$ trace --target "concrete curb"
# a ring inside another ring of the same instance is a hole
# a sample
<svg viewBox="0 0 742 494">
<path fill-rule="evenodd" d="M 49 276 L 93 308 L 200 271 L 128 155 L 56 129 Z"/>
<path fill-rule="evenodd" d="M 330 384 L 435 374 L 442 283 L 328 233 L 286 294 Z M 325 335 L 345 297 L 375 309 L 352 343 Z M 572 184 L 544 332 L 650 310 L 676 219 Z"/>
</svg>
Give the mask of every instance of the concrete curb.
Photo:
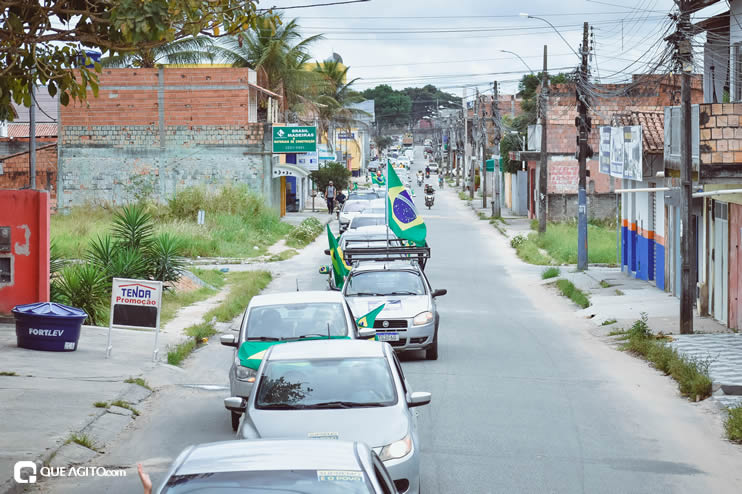
<svg viewBox="0 0 742 494">
<path fill-rule="evenodd" d="M 56 467 L 69 466 L 88 462 L 96 457 L 100 453 L 73 443 L 62 443 L 58 447 L 50 449 L 34 460 L 38 467 L 52 464 Z M 132 414 L 127 416 L 114 413 L 106 409 L 101 409 L 76 433 L 97 434 L 104 437 L 105 442 L 109 442 L 121 433 L 135 418 Z M 128 388 L 112 401 L 125 401 L 132 405 L 141 403 L 155 392 L 135 384 L 130 384 Z M 17 484 L 13 478 L 0 484 L 0 494 L 22 494 L 30 484 Z M 102 450 L 105 445 L 101 439 L 91 438 L 98 450 Z M 58 457 L 61 459 L 65 458 L 73 461 L 54 462 Z M 111 420 L 105 417 L 116 417 Z"/>
</svg>

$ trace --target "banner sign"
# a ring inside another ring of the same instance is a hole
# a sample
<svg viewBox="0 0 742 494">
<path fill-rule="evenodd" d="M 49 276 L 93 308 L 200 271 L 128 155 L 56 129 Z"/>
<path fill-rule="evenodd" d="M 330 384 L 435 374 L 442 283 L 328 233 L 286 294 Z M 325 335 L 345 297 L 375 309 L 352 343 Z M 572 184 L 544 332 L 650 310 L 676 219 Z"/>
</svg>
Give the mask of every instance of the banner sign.
<svg viewBox="0 0 742 494">
<path fill-rule="evenodd" d="M 599 151 L 599 171 L 604 174 L 610 174 L 611 150 L 611 127 L 604 126 L 599 129 L 600 142 Z"/>
<path fill-rule="evenodd" d="M 158 350 L 157 345 L 158 343 L 163 286 L 162 282 L 157 281 L 114 278 L 112 283 L 111 306 L 108 340 L 106 354 L 109 358 L 111 351 L 111 331 L 113 327 L 141 329 L 155 329 L 155 346 L 153 358 L 156 361 Z"/>
<path fill-rule="evenodd" d="M 642 169 L 643 163 L 642 126 L 627 126 L 625 127 L 600 127 L 600 142 L 599 169 L 601 173 L 605 173 L 617 178 L 641 181 L 643 174 Z"/>
<path fill-rule="evenodd" d="M 297 155 L 297 164 L 302 167 L 310 171 L 319 170 L 318 161 L 318 152 L 313 152 L 311 153 L 305 153 Z"/>
<path fill-rule="evenodd" d="M 274 126 L 272 130 L 273 132 L 273 153 L 283 154 L 290 153 L 308 153 L 317 151 L 317 136 L 316 127 L 312 126 L 293 127 L 279 126 Z"/>
</svg>

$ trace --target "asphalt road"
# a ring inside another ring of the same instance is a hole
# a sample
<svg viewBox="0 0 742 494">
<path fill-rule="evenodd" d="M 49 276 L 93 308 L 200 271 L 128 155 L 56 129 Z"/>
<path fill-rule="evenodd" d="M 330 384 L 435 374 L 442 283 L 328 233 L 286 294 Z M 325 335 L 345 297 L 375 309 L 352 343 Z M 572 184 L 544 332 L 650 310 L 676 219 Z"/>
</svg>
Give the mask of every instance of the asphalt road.
<svg viewBox="0 0 742 494">
<path fill-rule="evenodd" d="M 642 362 L 615 350 L 589 333 L 590 322 L 575 318 L 575 307 L 526 276 L 537 268 L 520 265 L 501 235 L 486 222 L 478 220 L 451 191 L 438 192 L 434 209 L 424 211 L 433 256 L 426 270 L 434 288 L 448 288 L 448 295 L 441 298 L 440 360 L 428 363 L 421 354 L 403 356 L 403 368 L 414 390 L 432 392 L 434 401 L 420 412 L 423 493 L 542 493 L 612 493 L 739 492 L 742 481 L 740 449 L 722 441 L 718 414 L 712 413 L 709 404 L 690 404 L 679 397 L 675 385 Z M 212 343 L 192 357 L 184 369 L 180 384 L 166 385 L 146 404 L 133 429 L 125 433 L 95 464 L 129 466 L 142 461 L 158 482 L 172 459 L 187 444 L 233 438 L 226 413 L 222 406 L 231 351 Z M 137 474 L 131 468 L 126 479 L 91 479 L 43 482 L 41 491 L 68 493 L 137 493 Z M 312 272 L 324 260 L 322 240 L 295 260 L 303 288 L 325 288 L 324 278 Z M 295 279 L 286 275 L 271 286 L 271 290 L 295 290 Z M 213 390 L 183 386 L 188 384 L 217 386 Z M 422 207 L 423 193 L 418 189 L 416 201 Z M 418 147 L 417 167 L 422 162 Z"/>
</svg>

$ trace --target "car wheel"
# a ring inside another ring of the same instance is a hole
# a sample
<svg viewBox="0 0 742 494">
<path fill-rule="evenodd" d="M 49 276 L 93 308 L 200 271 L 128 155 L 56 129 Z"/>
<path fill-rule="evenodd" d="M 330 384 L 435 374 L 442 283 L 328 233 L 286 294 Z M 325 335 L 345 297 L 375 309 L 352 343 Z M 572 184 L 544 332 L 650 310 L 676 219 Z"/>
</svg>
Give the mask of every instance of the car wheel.
<svg viewBox="0 0 742 494">
<path fill-rule="evenodd" d="M 240 417 L 241 419 L 241 414 L 233 411 L 231 411 L 231 423 L 233 431 L 237 431 L 239 427 Z"/>
<path fill-rule="evenodd" d="M 435 333 L 433 342 L 425 351 L 425 360 L 438 360 L 438 347 L 437 332 Z"/>
</svg>

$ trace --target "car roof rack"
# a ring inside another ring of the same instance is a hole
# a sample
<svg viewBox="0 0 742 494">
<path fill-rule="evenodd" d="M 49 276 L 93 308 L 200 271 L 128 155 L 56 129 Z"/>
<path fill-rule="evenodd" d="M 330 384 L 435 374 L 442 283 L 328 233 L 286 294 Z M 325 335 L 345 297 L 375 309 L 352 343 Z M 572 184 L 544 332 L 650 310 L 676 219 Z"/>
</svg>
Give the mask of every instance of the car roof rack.
<svg viewBox="0 0 742 494">
<path fill-rule="evenodd" d="M 343 255 L 344 259 L 347 264 L 352 266 L 361 261 L 394 261 L 398 260 L 405 261 L 417 262 L 424 271 L 427 262 L 430 257 L 430 248 L 427 244 L 424 246 L 410 246 L 406 240 L 397 238 L 391 238 L 387 240 L 347 239 Z M 371 242 L 376 245 L 372 247 L 367 245 Z M 377 245 L 383 243 L 387 245 Z"/>
</svg>

